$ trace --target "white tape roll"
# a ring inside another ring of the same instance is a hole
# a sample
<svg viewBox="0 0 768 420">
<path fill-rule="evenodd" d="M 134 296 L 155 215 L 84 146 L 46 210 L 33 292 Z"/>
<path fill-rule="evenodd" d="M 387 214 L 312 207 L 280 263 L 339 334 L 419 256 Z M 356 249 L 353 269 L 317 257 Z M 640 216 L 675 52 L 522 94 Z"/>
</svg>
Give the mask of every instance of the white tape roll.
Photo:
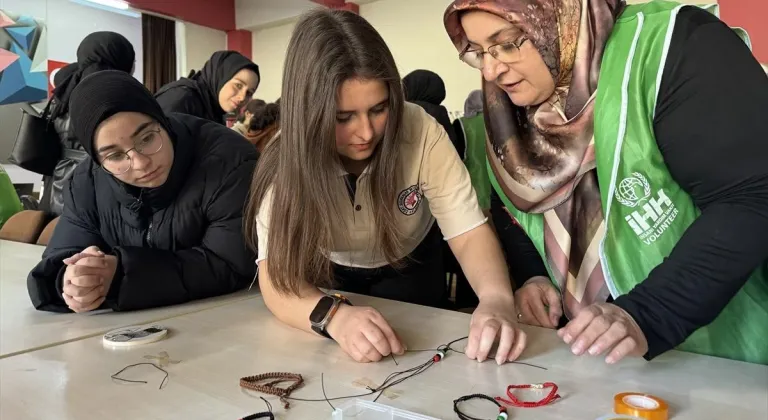
<svg viewBox="0 0 768 420">
<path fill-rule="evenodd" d="M 159 325 L 151 325 L 149 326 L 139 326 L 122 328 L 108 332 L 103 337 L 103 345 L 110 347 L 131 347 L 155 342 L 164 338 L 168 334 L 168 329 Z"/>
</svg>

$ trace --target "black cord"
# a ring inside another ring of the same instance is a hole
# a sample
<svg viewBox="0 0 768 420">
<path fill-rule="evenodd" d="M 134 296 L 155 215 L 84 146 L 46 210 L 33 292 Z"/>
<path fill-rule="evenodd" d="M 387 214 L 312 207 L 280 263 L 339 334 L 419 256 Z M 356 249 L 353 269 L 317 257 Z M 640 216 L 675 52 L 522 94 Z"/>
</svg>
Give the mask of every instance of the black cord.
<svg viewBox="0 0 768 420">
<path fill-rule="evenodd" d="M 122 373 L 128 369 L 139 366 L 144 365 L 150 365 L 164 373 L 165 375 L 159 387 L 159 390 L 163 388 L 170 374 L 165 370 L 153 363 L 147 362 L 143 362 L 141 363 L 133 364 L 125 367 L 116 373 L 110 376 L 114 380 L 118 380 L 123 382 L 136 383 L 140 383 L 147 384 L 147 381 L 135 380 L 131 380 L 117 377 Z"/>
<path fill-rule="evenodd" d="M 321 372 L 321 385 L 324 399 L 316 399 L 292 397 L 283 397 L 287 400 L 306 402 L 326 402 L 335 410 L 331 402 L 348 399 L 365 397 L 378 394 L 372 402 L 376 402 L 383 394 L 386 390 L 423 373 L 436 363 L 431 357 L 427 362 L 403 371 L 395 372 L 391 374 L 376 388 L 367 387 L 369 392 L 353 395 L 328 398 L 325 392 L 324 385 L 324 376 Z M 461 341 L 468 339 L 468 335 L 452 341 L 447 344 L 443 344 L 434 349 L 425 349 L 407 350 L 407 352 L 442 352 L 445 356 L 450 352 L 464 354 L 464 352 L 455 349 L 451 346 Z M 522 362 L 511 362 L 526 365 L 537 368 L 546 370 L 546 368 Z"/>
<path fill-rule="evenodd" d="M 326 394 L 324 399 L 309 399 L 293 397 L 284 397 L 288 400 L 307 402 L 327 402 L 355 398 L 370 396 L 379 393 L 374 402 L 388 389 L 401 383 L 406 380 L 418 375 L 422 373 L 435 363 L 431 358 L 430 361 L 407 370 L 390 374 L 381 385 L 375 388 L 368 387 L 369 392 L 355 395 L 328 398 Z M 321 383 L 323 376 L 321 373 Z"/>
<path fill-rule="evenodd" d="M 540 366 L 524 362 L 514 361 L 510 361 L 512 362 L 508 362 L 508 363 L 524 365 L 527 366 L 544 370 L 548 370 L 547 368 Z"/>
<path fill-rule="evenodd" d="M 273 413 L 271 404 L 264 397 L 260 397 L 265 403 L 267 407 L 268 411 L 264 412 L 256 413 L 245 417 L 240 420 L 253 420 L 263 418 L 267 418 L 270 420 L 276 420 Z"/>
<path fill-rule="evenodd" d="M 326 402 L 335 401 L 353 398 L 357 398 L 369 396 L 377 392 L 378 391 L 372 391 L 374 392 L 369 392 L 361 394 L 348 396 L 328 398 L 318 399 L 308 399 L 292 397 L 284 397 L 284 399 L 293 401 L 310 402 Z"/>
<path fill-rule="evenodd" d="M 373 401 L 376 402 L 386 390 L 422 373 L 436 363 L 431 359 L 422 364 L 406 370 L 392 373 L 376 388 L 368 387 L 369 392 L 355 395 L 329 398 L 324 394 L 324 399 L 310 399 L 291 397 L 285 397 L 285 399 L 290 400 L 306 402 L 328 402 L 353 398 L 358 398 L 378 394 Z M 443 351 L 449 350 L 448 345 L 441 345 L 437 349 L 444 349 Z M 322 387 L 323 376 L 321 373 L 321 385 Z M 438 350 L 429 350 L 433 352 Z M 461 340 L 455 340 L 455 342 Z"/>
<path fill-rule="evenodd" d="M 453 352 L 461 354 L 465 354 L 465 352 L 459 351 L 452 347 L 455 343 L 468 339 L 468 336 L 453 341 L 446 345 L 441 346 L 436 349 L 421 349 L 407 350 L 407 352 L 431 352 L 442 349 L 441 347 L 445 350 L 449 350 Z M 507 362 L 509 363 L 523 365 L 544 370 L 548 370 L 547 368 L 533 364 L 525 362 L 516 361 Z"/>
<path fill-rule="evenodd" d="M 468 339 L 468 336 L 466 336 L 452 341 L 450 342 L 446 345 L 447 349 L 448 349 L 454 352 L 462 354 L 466 354 L 464 352 L 454 349 L 452 346 L 457 343 Z"/>
<path fill-rule="evenodd" d="M 387 378 L 377 390 L 379 394 L 372 402 L 376 402 L 383 394 L 385 390 L 395 386 L 422 373 L 435 364 L 434 360 L 431 360 L 423 364 L 405 371 L 393 373 Z"/>
<path fill-rule="evenodd" d="M 500 403 L 493 398 L 487 395 L 483 394 L 473 394 L 469 395 L 463 396 L 454 401 L 454 412 L 456 413 L 460 420 L 483 420 L 483 419 L 472 417 L 463 413 L 459 408 L 458 405 L 463 402 L 474 399 L 481 399 L 489 401 L 496 405 L 498 408 L 500 413 L 506 411 Z"/>
<path fill-rule="evenodd" d="M 324 385 L 324 375 L 325 374 L 321 373 L 321 386 L 324 398 L 328 404 L 332 409 L 335 412 L 336 409 L 330 401 L 327 396 Z"/>
</svg>

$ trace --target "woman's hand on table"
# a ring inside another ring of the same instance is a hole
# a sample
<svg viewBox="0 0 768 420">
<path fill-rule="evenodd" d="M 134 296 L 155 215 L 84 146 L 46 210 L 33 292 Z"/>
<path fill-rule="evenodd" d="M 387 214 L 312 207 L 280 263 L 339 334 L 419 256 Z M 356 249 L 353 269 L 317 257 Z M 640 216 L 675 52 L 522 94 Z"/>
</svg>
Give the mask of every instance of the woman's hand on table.
<svg viewBox="0 0 768 420">
<path fill-rule="evenodd" d="M 610 364 L 615 363 L 627 356 L 643 356 L 648 350 L 648 344 L 645 335 L 629 313 L 614 304 L 605 303 L 591 305 L 583 310 L 563 328 L 558 331 L 558 335 L 566 343 L 571 345 L 572 352 L 576 355 L 581 355 L 585 353 L 595 356 L 601 355 L 607 352 L 606 362 Z"/>
<path fill-rule="evenodd" d="M 515 303 L 519 314 L 518 318 L 520 322 L 530 325 L 553 329 L 557 327 L 562 314 L 562 306 L 560 294 L 548 277 L 537 276 L 531 278 L 523 284 L 521 288 L 516 291 L 515 296 Z"/>
<path fill-rule="evenodd" d="M 371 307 L 350 306 L 342 304 L 328 325 L 326 330 L 348 355 L 358 362 L 376 362 L 391 354 L 401 355 L 406 350 L 401 340 L 389 324 L 377 310 Z"/>
<path fill-rule="evenodd" d="M 498 364 L 516 360 L 520 356 L 526 345 L 526 333 L 519 329 L 513 296 L 495 295 L 480 298 L 478 306 L 472 315 L 468 342 L 465 353 L 469 358 L 482 362 L 487 358 L 494 344 L 498 339 L 498 344 L 495 359 Z"/>
</svg>

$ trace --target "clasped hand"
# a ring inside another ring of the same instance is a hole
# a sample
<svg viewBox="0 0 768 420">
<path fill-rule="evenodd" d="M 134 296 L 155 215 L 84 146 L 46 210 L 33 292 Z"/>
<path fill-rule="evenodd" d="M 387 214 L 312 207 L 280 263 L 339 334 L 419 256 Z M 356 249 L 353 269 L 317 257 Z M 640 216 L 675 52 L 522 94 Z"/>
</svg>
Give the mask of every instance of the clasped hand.
<svg viewBox="0 0 768 420">
<path fill-rule="evenodd" d="M 78 313 L 90 311 L 99 308 L 106 298 L 117 268 L 117 257 L 110 255 L 106 255 L 98 247 L 92 246 L 62 261 L 67 265 L 63 280 L 63 298 L 68 307 L 73 311 Z"/>
</svg>

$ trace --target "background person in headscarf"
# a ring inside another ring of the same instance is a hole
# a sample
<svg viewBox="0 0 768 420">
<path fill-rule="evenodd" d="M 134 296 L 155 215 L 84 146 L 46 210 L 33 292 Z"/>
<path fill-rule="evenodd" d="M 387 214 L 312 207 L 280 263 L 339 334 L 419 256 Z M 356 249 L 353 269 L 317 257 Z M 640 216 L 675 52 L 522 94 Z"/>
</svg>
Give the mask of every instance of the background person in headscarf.
<svg viewBox="0 0 768 420">
<path fill-rule="evenodd" d="M 232 128 L 241 134 L 261 152 L 266 145 L 275 138 L 279 131 L 279 104 L 275 103 L 268 103 L 259 99 L 252 99 L 244 108 L 240 115 L 239 120 Z"/>
<path fill-rule="evenodd" d="M 483 95 L 481 90 L 475 90 L 470 93 L 465 101 L 463 118 L 470 118 L 482 113 L 483 111 Z M 457 150 L 464 161 L 467 157 L 467 142 L 461 123 L 461 118 L 458 118 L 453 121 L 452 125 L 456 134 Z"/>
<path fill-rule="evenodd" d="M 504 205 L 495 209 L 501 218 L 507 212 L 525 229 L 547 264 L 515 294 L 522 322 L 555 328 L 563 311 L 571 322 L 557 332 L 575 354 L 605 355 L 609 364 L 628 356 L 654 357 L 672 348 L 757 363 L 768 363 L 768 282 L 766 261 L 768 254 L 768 121 L 763 114 L 768 107 L 768 80 L 744 42 L 720 20 L 700 8 L 662 1 L 627 6 L 621 0 L 456 0 L 445 13 L 446 29 L 464 62 L 483 71 L 491 180 Z M 518 249 L 532 249 L 530 241 L 519 241 Z M 538 266 L 542 259 L 534 257 L 528 265 Z"/>
<path fill-rule="evenodd" d="M 50 112 L 48 116 L 61 142 L 61 157 L 56 166 L 50 180 L 51 188 L 49 197 L 45 197 L 45 202 L 41 203 L 41 208 L 59 216 L 63 210 L 63 200 L 62 196 L 65 184 L 71 177 L 76 165 L 86 158 L 87 154 L 83 150 L 70 125 L 69 110 L 69 100 L 72 93 L 81 80 L 89 75 L 102 70 L 118 70 L 132 74 L 135 68 L 135 53 L 132 44 L 122 35 L 112 32 L 96 32 L 87 36 L 80 44 L 77 51 L 77 62 L 68 65 L 58 71 L 54 78 L 55 86 L 50 104 Z"/>
<path fill-rule="evenodd" d="M 441 105 L 446 96 L 446 90 L 444 82 L 438 74 L 428 70 L 415 70 L 404 77 L 403 82 L 406 101 L 419 105 L 439 123 L 445 129 L 453 145 L 458 148 L 459 144 L 457 140 L 456 134 L 452 126 L 448 112 L 445 107 Z"/>
<path fill-rule="evenodd" d="M 167 117 L 147 89 L 125 72 L 103 71 L 85 78 L 72 95 L 70 114 L 76 135 L 90 158 L 78 166 L 64 195 L 65 209 L 39 264 L 32 270 L 28 278 L 28 290 L 34 306 L 40 310 L 85 312 L 104 306 L 122 311 L 169 305 L 232 292 L 248 285 L 255 273 L 254 256 L 245 245 L 242 230 L 242 211 L 257 158 L 255 149 L 230 129 L 198 118 L 176 114 Z"/>
<path fill-rule="evenodd" d="M 464 115 L 453 122 L 453 127 L 456 134 L 457 143 L 461 146 L 457 148 L 471 176 L 473 185 L 478 196 L 478 201 L 484 211 L 490 211 L 490 195 L 491 187 L 486 167 L 485 144 L 486 134 L 483 113 L 483 95 L 481 90 L 475 90 L 470 93 L 465 101 L 464 108 Z"/>
<path fill-rule="evenodd" d="M 191 115 L 224 125 L 224 116 L 228 113 L 237 112 L 252 97 L 260 82 L 260 76 L 258 66 L 240 53 L 233 51 L 218 51 L 205 63 L 201 71 L 193 72 L 190 76 L 168 84 L 162 87 L 155 95 L 157 101 L 166 113 L 175 112 Z"/>
</svg>

